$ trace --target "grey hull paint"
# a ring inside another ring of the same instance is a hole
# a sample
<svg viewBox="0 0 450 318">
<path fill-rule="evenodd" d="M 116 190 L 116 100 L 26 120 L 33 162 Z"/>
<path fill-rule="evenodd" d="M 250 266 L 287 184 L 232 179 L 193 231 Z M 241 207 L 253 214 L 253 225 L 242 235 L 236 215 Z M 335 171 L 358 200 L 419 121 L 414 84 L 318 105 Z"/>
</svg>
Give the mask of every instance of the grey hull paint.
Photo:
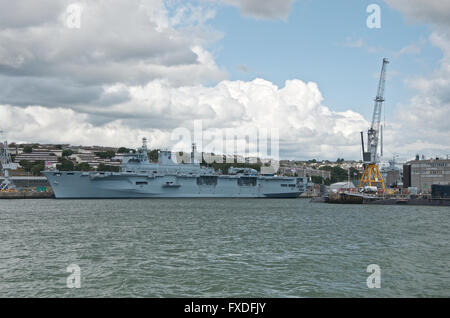
<svg viewBox="0 0 450 318">
<path fill-rule="evenodd" d="M 197 176 L 183 176 L 169 175 L 156 177 L 132 175 L 121 173 L 108 173 L 100 174 L 96 173 L 43 171 L 43 173 L 47 178 L 55 194 L 56 199 L 115 198 L 288 198 L 297 197 L 302 193 L 295 184 L 296 178 L 268 177 L 256 176 L 256 185 L 244 186 L 238 185 L 239 176 L 217 176 L 217 185 L 197 185 Z"/>
</svg>

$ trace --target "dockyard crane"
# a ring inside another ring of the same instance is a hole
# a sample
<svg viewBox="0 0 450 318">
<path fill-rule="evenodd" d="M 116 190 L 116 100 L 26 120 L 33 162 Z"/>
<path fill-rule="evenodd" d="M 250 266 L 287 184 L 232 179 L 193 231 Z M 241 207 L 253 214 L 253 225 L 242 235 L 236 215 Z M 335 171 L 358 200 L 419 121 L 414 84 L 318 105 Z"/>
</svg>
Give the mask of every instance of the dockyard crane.
<svg viewBox="0 0 450 318">
<path fill-rule="evenodd" d="M 377 153 L 380 136 L 380 126 L 382 109 L 382 105 L 384 101 L 384 94 L 386 75 L 386 67 L 389 62 L 387 58 L 384 58 L 382 66 L 374 108 L 373 116 L 371 126 L 367 134 L 368 139 L 367 142 L 367 153 L 364 148 L 364 135 L 361 131 L 362 152 L 363 152 L 364 171 L 360 181 L 360 187 L 369 186 L 376 186 L 380 188 L 384 191 L 385 187 L 384 181 L 377 165 L 379 157 Z"/>
<path fill-rule="evenodd" d="M 12 162 L 8 147 L 8 142 L 5 140 L 3 143 L 3 132 L 4 131 L 0 130 L 0 163 L 2 168 L 2 172 L 4 177 L 4 181 L 0 184 L 0 191 L 11 190 L 15 188 L 13 183 L 12 182 L 9 177 L 9 170 L 16 170 L 17 168 L 17 164 Z"/>
</svg>

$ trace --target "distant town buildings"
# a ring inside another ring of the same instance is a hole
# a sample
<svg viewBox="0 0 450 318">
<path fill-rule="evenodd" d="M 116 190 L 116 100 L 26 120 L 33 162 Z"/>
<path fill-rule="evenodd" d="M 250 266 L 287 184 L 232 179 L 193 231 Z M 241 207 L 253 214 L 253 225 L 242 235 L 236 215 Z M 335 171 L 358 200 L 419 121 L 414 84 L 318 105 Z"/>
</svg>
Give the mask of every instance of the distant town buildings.
<svg viewBox="0 0 450 318">
<path fill-rule="evenodd" d="M 363 166 L 362 162 L 354 161 L 348 161 L 336 162 L 324 161 L 318 162 L 314 160 L 312 161 L 303 161 L 281 160 L 280 163 L 279 174 L 287 176 L 308 177 L 321 177 L 325 180 L 326 179 L 331 179 L 331 172 L 327 170 L 320 169 L 326 167 L 330 168 L 338 167 L 343 169 L 348 170 L 352 168 L 358 171 L 363 171 Z M 351 177 L 354 178 L 353 174 Z"/>
<path fill-rule="evenodd" d="M 34 162 L 41 161 L 48 162 L 54 164 L 58 163 L 58 157 L 61 157 L 62 151 L 63 150 L 50 150 L 47 148 L 43 148 L 39 149 L 35 149 L 30 153 L 24 153 L 22 148 L 20 153 L 15 156 L 14 162 L 16 163 L 20 163 L 20 161 L 25 160 L 30 162 Z M 14 152 L 10 153 L 14 154 Z"/>
<path fill-rule="evenodd" d="M 14 162 L 20 165 L 20 162 L 26 161 L 32 163 L 43 162 L 48 166 L 56 166 L 61 161 L 61 157 L 63 157 L 63 151 L 70 151 L 70 155 L 66 155 L 65 158 L 72 161 L 75 164 L 87 163 L 92 169 L 97 169 L 100 164 L 103 164 L 109 166 L 120 166 L 124 154 L 116 153 L 117 148 L 94 146 L 89 146 L 85 147 L 81 146 L 59 145 L 31 145 L 18 145 L 10 146 L 9 150 L 14 159 Z M 110 157 L 102 157 L 97 154 L 109 152 L 114 155 Z M 26 147 L 29 150 L 25 151 Z"/>
<path fill-rule="evenodd" d="M 101 164 L 113 166 L 120 166 L 120 165 L 122 161 L 122 157 L 115 156 L 111 158 L 101 158 L 94 153 L 90 152 L 83 152 L 85 153 L 74 154 L 68 157 L 72 160 L 76 162 L 76 164 L 86 163 L 90 166 L 94 168 L 96 168 Z"/>
<path fill-rule="evenodd" d="M 301 166 L 297 166 L 293 165 L 295 166 L 283 166 L 279 168 L 279 174 L 285 176 L 311 177 L 315 176 L 319 176 L 323 178 L 324 179 L 330 179 L 331 177 L 331 173 L 330 171 L 315 169 L 307 167 Z"/>
</svg>

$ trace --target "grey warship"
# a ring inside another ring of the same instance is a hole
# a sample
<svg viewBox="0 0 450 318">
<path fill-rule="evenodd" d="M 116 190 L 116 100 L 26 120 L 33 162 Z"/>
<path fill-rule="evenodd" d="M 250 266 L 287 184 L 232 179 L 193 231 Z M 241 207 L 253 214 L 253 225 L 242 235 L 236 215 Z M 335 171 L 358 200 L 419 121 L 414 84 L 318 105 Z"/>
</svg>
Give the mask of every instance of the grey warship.
<svg viewBox="0 0 450 318">
<path fill-rule="evenodd" d="M 271 175 L 262 175 L 253 169 L 245 168 L 230 168 L 228 176 L 209 167 L 203 167 L 194 160 L 195 145 L 189 163 L 179 163 L 172 159 L 172 151 L 158 151 L 158 163 L 149 162 L 146 140 L 144 137 L 142 147 L 138 148 L 136 152 L 125 155 L 119 172 L 111 172 L 89 171 L 90 172 L 47 170 L 42 172 L 46 177 L 57 199 L 84 199 L 107 198 L 297 198 L 302 192 L 295 177 L 286 177 Z"/>
</svg>

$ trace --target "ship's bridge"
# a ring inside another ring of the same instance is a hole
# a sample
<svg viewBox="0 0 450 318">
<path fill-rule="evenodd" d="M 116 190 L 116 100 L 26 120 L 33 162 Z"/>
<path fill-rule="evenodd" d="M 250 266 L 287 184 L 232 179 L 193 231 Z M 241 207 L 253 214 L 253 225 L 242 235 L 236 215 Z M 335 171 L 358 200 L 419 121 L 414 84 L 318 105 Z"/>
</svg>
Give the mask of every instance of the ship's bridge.
<svg viewBox="0 0 450 318">
<path fill-rule="evenodd" d="M 138 152 L 127 154 L 124 158 L 121 170 L 123 172 L 132 173 L 149 173 L 153 175 L 166 174 L 189 175 L 207 175 L 216 174 L 213 168 L 209 168 L 201 167 L 199 163 L 194 160 L 195 159 L 194 154 L 196 150 L 194 144 L 190 163 L 178 163 L 177 160 L 176 154 L 166 150 L 162 150 L 158 151 L 158 162 L 156 163 L 150 162 L 148 158 L 148 152 L 146 144 L 146 140 L 144 140 L 143 146 L 136 151 Z"/>
</svg>

